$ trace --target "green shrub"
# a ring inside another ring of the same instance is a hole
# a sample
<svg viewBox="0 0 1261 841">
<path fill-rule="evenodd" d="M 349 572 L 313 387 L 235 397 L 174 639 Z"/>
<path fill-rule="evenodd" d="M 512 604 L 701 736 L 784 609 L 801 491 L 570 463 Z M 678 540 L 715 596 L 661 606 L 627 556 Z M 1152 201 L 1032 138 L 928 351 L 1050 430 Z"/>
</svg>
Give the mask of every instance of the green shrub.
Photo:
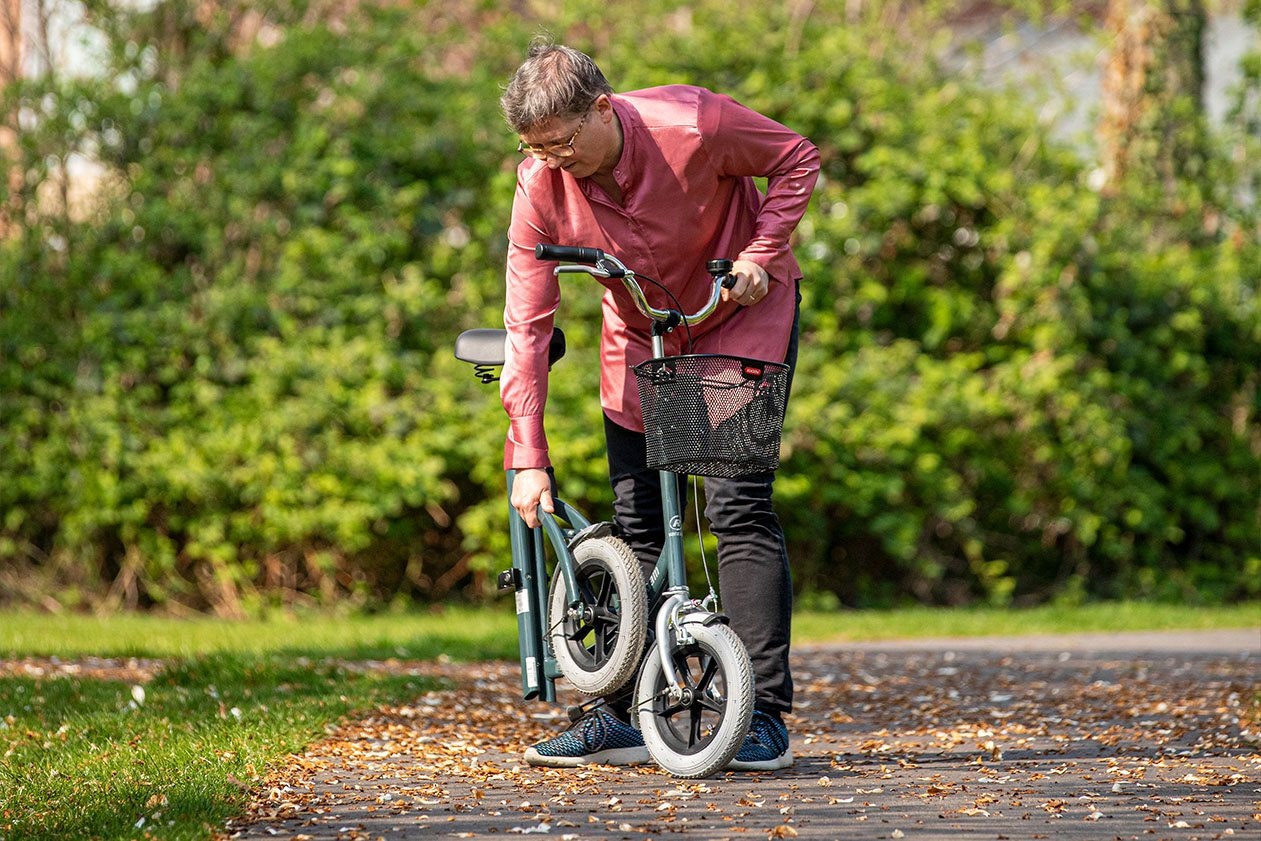
<svg viewBox="0 0 1261 841">
<path fill-rule="evenodd" d="M 1251 137 L 1227 128 L 1212 159 L 1222 195 L 1187 193 L 1181 204 L 1152 206 L 1145 195 L 1104 197 L 1092 190 L 1088 155 L 1055 141 L 1027 93 L 988 87 L 947 61 L 951 42 L 935 5 L 897 15 L 898 4 L 735 7 L 713 3 L 572 4 L 548 17 L 519 20 L 482 3 L 406 10 L 365 7 L 349 17 L 306 3 L 251 6 L 273 35 L 242 44 L 244 15 L 202 20 L 185 0 L 167 0 L 150 11 L 101 18 L 109 67 L 98 79 L 29 81 L 5 92 L 36 123 L 10 155 L 24 177 L 4 197 L 26 213 L 0 252 L 0 549 L 14 599 L 246 612 L 264 603 L 348 599 L 364 605 L 486 592 L 486 573 L 508 565 L 500 452 L 505 422 L 495 396 L 449 355 L 459 329 L 500 321 L 505 230 L 517 158 L 496 106 L 499 89 L 541 24 L 594 54 L 618 88 L 684 81 L 718 88 L 798 129 L 821 147 L 824 174 L 796 243 L 805 273 L 801 353 L 778 490 L 799 589 L 833 604 L 1007 602 L 1123 596 L 1215 602 L 1258 594 L 1261 578 L 1261 434 L 1257 426 L 1261 270 Z M 567 280 L 560 317 L 572 347 L 549 392 L 549 433 L 570 501 L 607 512 L 609 502 L 595 372 L 599 288 Z M 39 201 L 73 152 L 93 155 L 107 167 L 91 214 L 74 216 Z M 1239 123 L 1255 118 L 1256 73 L 1240 93 Z M 731 54 L 754 31 L 759 50 Z"/>
</svg>

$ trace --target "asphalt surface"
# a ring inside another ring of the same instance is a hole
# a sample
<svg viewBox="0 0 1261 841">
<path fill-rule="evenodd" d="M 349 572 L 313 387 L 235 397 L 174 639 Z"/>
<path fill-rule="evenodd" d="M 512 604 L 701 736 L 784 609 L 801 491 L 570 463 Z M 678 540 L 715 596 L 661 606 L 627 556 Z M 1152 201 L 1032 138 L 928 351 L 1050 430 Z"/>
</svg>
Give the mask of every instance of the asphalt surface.
<svg viewBox="0 0 1261 841">
<path fill-rule="evenodd" d="M 1261 839 L 1261 624 L 1247 631 L 1102 634 L 1004 639 L 945 639 L 802 648 L 793 652 L 798 707 L 788 719 L 796 763 L 780 773 L 728 773 L 703 781 L 680 781 L 653 767 L 552 770 L 527 767 L 519 758 L 525 747 L 562 729 L 565 711 L 519 700 L 515 663 L 441 667 L 452 687 L 347 726 L 276 771 L 254 795 L 248 816 L 224 830 L 231 838 L 358 839 L 489 838 L 628 839 L 680 835 L 698 839 L 1144 839 Z"/>
</svg>

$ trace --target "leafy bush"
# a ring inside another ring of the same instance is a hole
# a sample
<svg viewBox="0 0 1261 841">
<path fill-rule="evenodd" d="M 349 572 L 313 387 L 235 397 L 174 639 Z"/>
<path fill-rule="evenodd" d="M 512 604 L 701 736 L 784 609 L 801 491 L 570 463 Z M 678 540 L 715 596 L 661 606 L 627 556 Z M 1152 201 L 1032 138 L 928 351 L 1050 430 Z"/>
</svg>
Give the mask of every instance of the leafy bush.
<svg viewBox="0 0 1261 841">
<path fill-rule="evenodd" d="M 498 91 L 540 23 L 594 53 L 618 88 L 687 80 L 726 91 L 812 137 L 823 153 L 824 177 L 797 239 L 805 271 L 802 349 L 778 488 L 799 590 L 837 595 L 842 603 L 1020 601 L 1123 595 L 1215 601 L 1257 594 L 1261 573 L 1261 433 L 1257 429 L 1261 271 L 1252 158 L 1225 149 L 1213 158 L 1220 183 L 1243 187 L 1153 208 L 1143 196 L 1105 197 L 1091 188 L 1090 162 L 1054 140 L 1023 93 L 990 88 L 945 63 L 948 36 L 935 9 L 909 14 L 898 5 L 733 8 L 712 3 L 571 4 L 547 20 L 519 20 L 479 4 L 435 4 L 413 12 L 365 6 L 352 16 L 307 3 L 276 3 L 205 21 L 185 0 L 168 0 L 152 10 L 100 19 L 111 60 L 99 79 L 31 81 L 6 92 L 31 126 L 10 156 L 22 174 L 3 206 L 25 208 L 18 231 L 0 249 L 0 513 L 0 553 L 13 571 L 5 589 L 26 600 L 247 611 L 262 603 L 350 598 L 362 604 L 485 592 L 485 572 L 507 565 L 500 449 L 505 422 L 494 395 L 449 356 L 456 332 L 500 319 L 505 228 L 517 156 L 496 109 Z M 568 281 L 561 316 L 572 350 L 552 381 L 548 427 L 571 501 L 605 511 L 609 503 L 594 367 L 596 290 Z M 70 215 L 45 195 L 76 149 L 107 167 L 90 214 Z M 756 54 L 730 57 L 749 31 L 760 33 Z M 1239 114 L 1255 107 L 1255 88 L 1244 89 Z M 1223 145 L 1252 142 L 1224 131 Z"/>
</svg>

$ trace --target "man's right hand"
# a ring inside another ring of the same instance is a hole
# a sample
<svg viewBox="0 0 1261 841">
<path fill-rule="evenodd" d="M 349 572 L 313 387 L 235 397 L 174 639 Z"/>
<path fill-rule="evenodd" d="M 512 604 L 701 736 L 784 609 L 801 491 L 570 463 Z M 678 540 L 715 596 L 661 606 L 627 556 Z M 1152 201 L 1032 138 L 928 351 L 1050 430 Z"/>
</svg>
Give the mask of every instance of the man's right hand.
<svg viewBox="0 0 1261 841">
<path fill-rule="evenodd" d="M 510 504 L 518 512 L 529 528 L 535 528 L 539 526 L 538 509 L 540 505 L 547 513 L 554 513 L 553 501 L 551 493 L 551 479 L 547 471 L 540 469 L 523 469 L 517 471 L 514 477 Z"/>
</svg>

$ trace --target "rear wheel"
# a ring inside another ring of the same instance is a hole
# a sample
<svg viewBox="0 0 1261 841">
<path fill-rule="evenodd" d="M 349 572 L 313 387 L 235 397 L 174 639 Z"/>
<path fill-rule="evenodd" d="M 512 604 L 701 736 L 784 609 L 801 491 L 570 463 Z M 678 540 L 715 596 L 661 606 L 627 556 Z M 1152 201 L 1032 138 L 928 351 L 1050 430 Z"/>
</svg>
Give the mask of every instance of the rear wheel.
<svg viewBox="0 0 1261 841">
<path fill-rule="evenodd" d="M 578 691 L 591 695 L 607 695 L 624 686 L 634 674 L 642 655 L 647 624 L 646 591 L 639 562 L 627 544 L 613 536 L 584 540 L 574 549 L 575 575 L 578 586 L 577 603 L 572 605 L 561 575 L 553 575 L 549 612 L 550 641 L 561 673 Z"/>
<path fill-rule="evenodd" d="M 668 772 L 681 778 L 704 778 L 722 770 L 734 758 L 747 734 L 753 710 L 753 679 L 748 655 L 735 633 L 726 625 L 687 624 L 686 630 L 693 640 L 686 644 L 675 643 L 670 655 L 672 665 L 682 684 L 682 696 L 671 695 L 659 654 L 654 650 L 647 657 L 641 670 L 636 693 L 636 714 L 645 743 L 653 759 Z"/>
</svg>

